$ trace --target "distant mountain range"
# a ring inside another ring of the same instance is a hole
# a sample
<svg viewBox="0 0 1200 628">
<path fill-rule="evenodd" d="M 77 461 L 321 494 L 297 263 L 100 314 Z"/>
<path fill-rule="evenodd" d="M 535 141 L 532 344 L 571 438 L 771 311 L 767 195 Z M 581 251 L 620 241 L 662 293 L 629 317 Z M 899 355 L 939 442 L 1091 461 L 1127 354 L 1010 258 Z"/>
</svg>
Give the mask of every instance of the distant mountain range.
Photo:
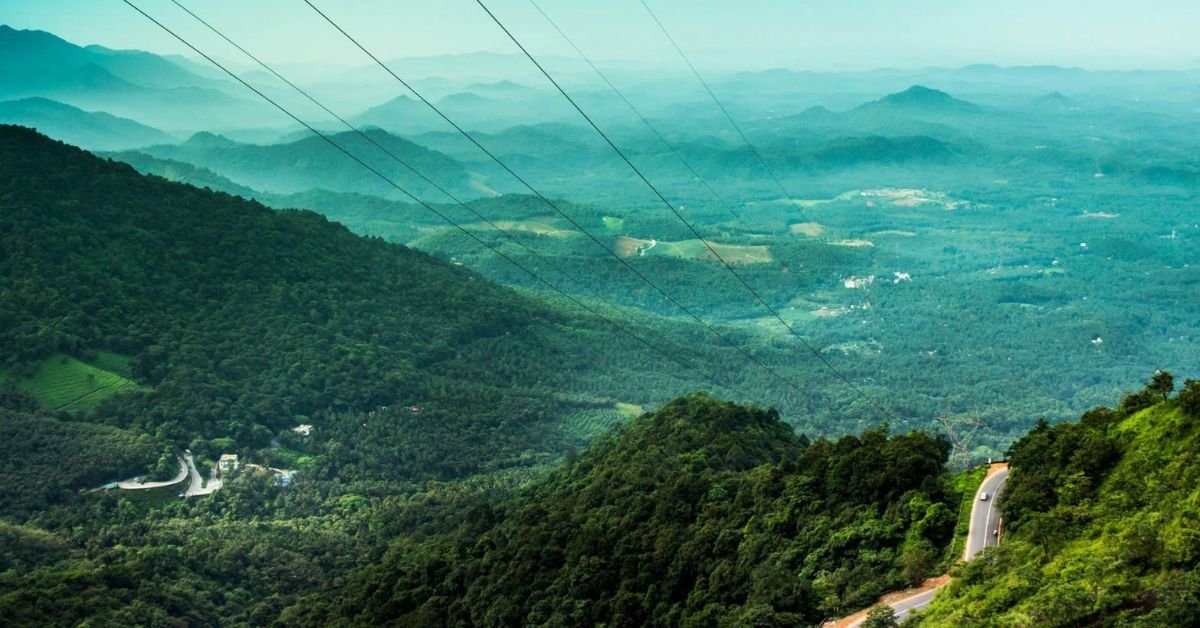
<svg viewBox="0 0 1200 628">
<path fill-rule="evenodd" d="M 90 112 L 45 98 L 34 97 L 0 102 L 0 123 L 14 124 L 36 128 L 46 134 L 76 145 L 94 150 L 118 150 L 148 145 L 175 142 L 175 138 L 161 131 L 128 119 L 101 112 Z"/>
<path fill-rule="evenodd" d="M 321 188 L 332 191 L 364 193 L 391 199 L 404 197 L 396 189 L 330 146 L 321 138 L 311 137 L 284 144 L 265 145 L 243 144 L 212 133 L 198 133 L 184 143 L 144 147 L 140 151 L 153 157 L 184 162 L 205 168 L 240 185 L 264 192 L 287 194 Z M 408 163 L 428 177 L 451 190 L 465 194 L 470 192 L 468 174 L 461 164 L 441 153 L 423 147 L 378 129 L 369 129 L 365 133 L 377 144 Z M 438 193 L 375 146 L 353 132 L 335 134 L 330 138 L 406 189 L 420 196 L 434 195 Z"/>
<path fill-rule="evenodd" d="M 257 126 L 280 123 L 279 115 L 267 104 L 240 98 L 239 86 L 198 75 L 164 57 L 140 51 L 117 51 L 98 46 L 81 47 L 45 32 L 0 26 L 0 99 L 43 97 L 90 111 L 102 111 L 162 129 L 190 131 L 227 128 L 234 119 L 238 125 Z"/>
</svg>

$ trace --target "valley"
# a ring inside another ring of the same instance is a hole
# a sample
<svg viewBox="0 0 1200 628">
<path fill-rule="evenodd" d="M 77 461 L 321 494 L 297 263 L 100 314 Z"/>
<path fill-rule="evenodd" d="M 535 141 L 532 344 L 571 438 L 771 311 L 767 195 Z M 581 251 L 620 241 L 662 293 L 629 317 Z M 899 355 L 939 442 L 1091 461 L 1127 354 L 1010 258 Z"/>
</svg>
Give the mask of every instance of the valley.
<svg viewBox="0 0 1200 628">
<path fill-rule="evenodd" d="M 282 8 L 129 1 L 110 14 L 73 6 L 96 22 L 85 30 L 32 2 L 1 9 L 0 84 L 0 614 L 8 626 L 820 626 L 1054 626 L 1180 626 L 1200 623 L 1194 439 L 1200 414 L 1200 160 L 1200 66 L 1153 69 L 937 62 L 866 70 L 740 65 L 765 36 L 717 55 L 746 15 L 771 15 L 767 30 L 841 11 L 896 50 L 923 49 L 873 29 L 859 8 L 712 5 L 678 13 L 665 2 L 581 7 L 473 4 L 352 7 L 313 1 Z M 797 29 L 777 43 L 798 56 L 824 34 Z M 91 39 L 77 41 L 29 25 L 34 16 Z M 600 43 L 640 61 L 587 56 Z M 874 54 L 870 35 L 834 47 Z M 489 51 L 420 52 L 488 41 Z M 700 46 L 696 33 L 716 14 L 725 18 Z M 600 38 L 572 40 L 584 19 Z"/>
</svg>

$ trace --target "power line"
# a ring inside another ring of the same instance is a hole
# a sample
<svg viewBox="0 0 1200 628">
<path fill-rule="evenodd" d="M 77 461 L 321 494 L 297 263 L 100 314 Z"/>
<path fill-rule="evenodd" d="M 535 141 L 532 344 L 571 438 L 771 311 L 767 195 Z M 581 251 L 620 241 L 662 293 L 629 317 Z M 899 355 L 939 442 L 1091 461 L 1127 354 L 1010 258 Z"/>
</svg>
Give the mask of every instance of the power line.
<svg viewBox="0 0 1200 628">
<path fill-rule="evenodd" d="M 712 255 L 795 337 L 830 371 L 860 397 L 864 401 L 886 416 L 890 415 L 858 386 L 837 368 L 790 325 L 716 250 L 645 175 L 627 155 L 591 118 L 486 5 L 482 0 L 476 0 L 477 3 L 559 92 L 659 199 L 705 246 Z"/>
<path fill-rule="evenodd" d="M 754 398 L 730 385 L 717 382 L 711 375 L 707 375 L 678 358 L 667 353 L 649 341 L 636 334 L 563 291 L 460 225 L 424 201 L 417 197 L 335 141 L 306 122 L 250 84 L 153 17 L 129 0 L 122 1 L 186 46 L 314 134 L 331 146 L 406 196 L 466 235 L 579 307 L 589 312 L 663 356 L 713 384 L 745 398 Z"/>
<path fill-rule="evenodd" d="M 781 382 L 802 394 L 807 395 L 804 390 L 780 374 L 709 324 L 665 291 L 644 274 L 633 266 L 580 224 L 477 140 L 468 132 L 446 115 L 420 92 L 391 69 L 337 23 L 309 0 L 303 1 L 386 72 L 407 89 L 458 132 L 548 206 L 565 219 L 577 230 L 586 236 L 594 243 L 673 305 L 738 352 L 751 362 L 769 373 Z"/>
<path fill-rule="evenodd" d="M 707 93 L 753 155 L 757 161 L 773 181 L 790 205 L 800 211 L 801 211 L 779 178 L 744 132 L 740 126 L 701 75 L 681 48 L 649 6 L 645 0 L 640 0 L 642 5 L 668 41 L 680 56 Z"/>
<path fill-rule="evenodd" d="M 572 276 L 556 264 L 481 214 L 471 206 L 421 172 L 366 133 L 327 107 L 306 91 L 288 79 L 250 52 L 177 0 L 170 0 L 175 5 L 274 76 L 341 123 L 353 132 L 460 206 L 465 209 L 479 220 L 494 229 L 507 239 L 523 249 L 570 282 Z M 606 299 L 580 282 L 591 298 L 601 302 L 613 310 L 620 313 L 636 324 L 640 322 L 634 316 L 618 305 Z"/>
<path fill-rule="evenodd" d="M 535 0 L 529 0 L 531 4 L 572 48 L 635 115 L 643 124 L 677 159 L 702 185 L 735 220 L 745 228 L 749 227 L 743 220 L 732 208 L 731 204 L 726 201 L 673 145 L 622 92 L 593 62 L 542 8 Z"/>
</svg>

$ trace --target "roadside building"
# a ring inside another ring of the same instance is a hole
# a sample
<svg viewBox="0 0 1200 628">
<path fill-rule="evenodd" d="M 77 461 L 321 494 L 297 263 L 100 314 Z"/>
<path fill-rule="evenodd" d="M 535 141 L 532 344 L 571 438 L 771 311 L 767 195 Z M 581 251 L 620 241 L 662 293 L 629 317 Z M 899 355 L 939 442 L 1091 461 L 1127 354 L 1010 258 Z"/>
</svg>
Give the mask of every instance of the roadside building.
<svg viewBox="0 0 1200 628">
<path fill-rule="evenodd" d="M 222 476 L 237 470 L 239 467 L 239 460 L 237 454 L 222 454 L 219 459 L 217 464 L 218 474 Z"/>
</svg>

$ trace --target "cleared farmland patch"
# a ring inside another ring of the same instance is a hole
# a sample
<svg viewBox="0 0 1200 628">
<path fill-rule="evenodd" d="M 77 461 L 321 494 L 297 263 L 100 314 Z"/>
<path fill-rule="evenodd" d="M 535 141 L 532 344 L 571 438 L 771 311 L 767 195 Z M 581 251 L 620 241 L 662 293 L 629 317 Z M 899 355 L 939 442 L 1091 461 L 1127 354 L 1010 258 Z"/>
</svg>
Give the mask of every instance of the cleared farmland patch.
<svg viewBox="0 0 1200 628">
<path fill-rule="evenodd" d="M 642 405 L 633 404 L 621 402 L 617 402 L 614 407 L 618 411 L 622 413 L 626 418 L 631 419 L 637 418 L 639 416 L 645 411 Z"/>
<path fill-rule="evenodd" d="M 610 231 L 615 232 L 622 230 L 625 225 L 625 221 L 619 217 L 607 216 L 603 216 L 602 221 L 606 229 Z"/>
<path fill-rule="evenodd" d="M 793 235 L 803 235 L 811 237 L 819 237 L 826 231 L 825 227 L 819 223 L 813 222 L 807 222 L 803 223 L 794 223 L 789 226 L 790 233 Z"/>
<path fill-rule="evenodd" d="M 735 264 L 759 264 L 774 262 L 768 245 L 738 245 L 709 242 L 712 251 L 700 240 L 684 240 L 676 242 L 657 240 L 646 240 L 623 236 L 616 239 L 615 244 L 616 252 L 623 257 L 646 256 L 656 256 L 690 260 L 716 261 L 713 251 L 728 263 Z"/>
<path fill-rule="evenodd" d="M 553 218 L 546 218 L 536 218 L 524 220 L 493 220 L 492 224 L 504 231 L 528 232 L 538 235 L 546 235 L 556 237 L 567 237 L 577 233 L 569 229 L 563 229 L 556 226 Z M 466 229 L 481 230 L 488 230 L 493 227 L 481 222 L 463 225 Z"/>
<path fill-rule="evenodd" d="M 29 377 L 4 376 L 6 380 L 12 381 L 16 387 L 53 410 L 86 411 L 118 393 L 144 389 L 135 382 L 111 370 L 106 370 L 61 353 L 45 359 Z M 128 359 L 116 354 L 104 354 L 98 362 L 117 368 L 128 369 Z"/>
</svg>

